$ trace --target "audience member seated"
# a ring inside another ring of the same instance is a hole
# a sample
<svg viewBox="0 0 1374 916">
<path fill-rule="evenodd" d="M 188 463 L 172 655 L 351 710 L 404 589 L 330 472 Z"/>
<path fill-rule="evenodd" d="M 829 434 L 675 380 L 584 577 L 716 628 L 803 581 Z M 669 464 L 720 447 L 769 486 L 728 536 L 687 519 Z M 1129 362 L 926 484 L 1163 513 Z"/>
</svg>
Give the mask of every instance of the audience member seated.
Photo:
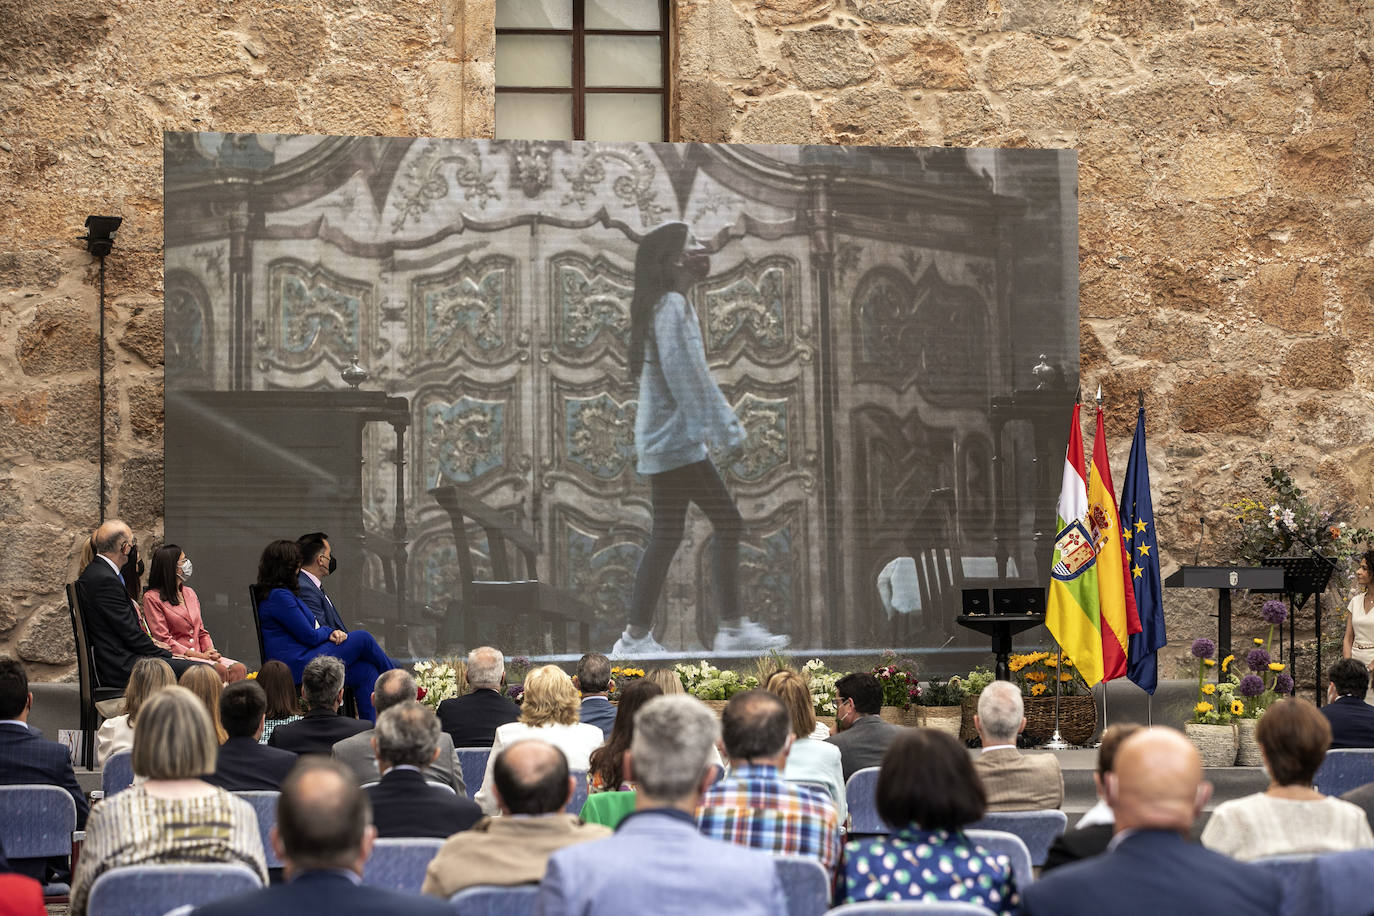
<svg viewBox="0 0 1374 916">
<path fill-rule="evenodd" d="M 633 790 L 635 786 L 626 779 L 623 762 L 625 752 L 629 750 L 633 737 L 634 717 L 638 710 L 651 699 L 664 693 L 657 684 L 647 680 L 637 680 L 628 685 L 622 692 L 615 724 L 607 741 L 590 754 L 587 776 L 589 792 L 622 791 Z"/>
<path fill-rule="evenodd" d="M 1332 736 L 1331 749 L 1356 748 L 1374 748 L 1374 707 L 1365 701 L 1370 681 L 1370 670 L 1362 663 L 1354 659 L 1344 658 L 1335 663 L 1329 671 L 1328 703 L 1321 710 L 1330 725 Z"/>
<path fill-rule="evenodd" d="M 103 766 L 110 756 L 117 752 L 131 750 L 133 745 L 133 731 L 138 711 L 146 700 L 159 690 L 176 684 L 175 674 L 165 660 L 154 657 L 143 657 L 135 662 L 127 684 L 123 702 L 124 714 L 103 721 L 96 734 L 96 759 L 99 766 Z"/>
<path fill-rule="evenodd" d="M 1017 736 L 1025 727 L 1023 698 L 1018 687 L 1009 681 L 995 681 L 985 688 L 979 698 L 975 724 L 982 741 L 982 750 L 973 765 L 983 784 L 989 811 L 1008 811 L 1058 809 L 1063 802 L 1063 778 L 1057 758 L 1049 753 L 1023 755 L 1016 747 Z"/>
<path fill-rule="evenodd" d="M 1106 800 L 1105 775 L 1114 771 L 1115 756 L 1122 742 L 1130 736 L 1141 730 L 1142 726 L 1132 723 L 1118 723 L 1105 728 L 1100 741 L 1097 769 L 1093 774 L 1098 800 L 1078 821 L 1074 828 L 1060 835 L 1049 849 L 1046 864 L 1042 867 L 1045 871 L 1102 853 L 1107 847 L 1113 835 L 1114 820 L 1112 811 Z"/>
<path fill-rule="evenodd" d="M 192 572 L 192 563 L 176 544 L 166 544 L 154 552 L 149 573 L 149 584 L 142 597 L 142 612 L 154 639 L 185 658 L 211 665 L 224 683 L 242 680 L 248 672 L 242 663 L 223 657 L 217 650 L 203 622 L 198 598 L 194 590 L 184 584 Z"/>
<path fill-rule="evenodd" d="M 1314 854 L 1374 847 L 1374 835 L 1362 809 L 1346 801 L 1325 796 L 1312 787 L 1312 781 L 1323 760 L 1331 740 L 1331 728 L 1318 709 L 1306 699 L 1288 698 L 1271 704 L 1259 721 L 1255 735 L 1271 782 L 1265 792 L 1224 802 L 1215 808 L 1200 838 L 1205 847 L 1242 861 L 1277 855 Z"/>
<path fill-rule="evenodd" d="M 575 789 L 564 755 L 559 749 L 543 741 L 527 740 L 514 743 L 498 753 L 493 769 L 494 793 L 503 817 L 486 817 L 468 830 L 450 837 L 428 866 L 422 893 L 446 898 L 472 885 L 515 885 L 539 882 L 544 877 L 549 856 L 563 847 L 610 836 L 611 831 L 602 825 L 582 823 L 576 815 L 563 812 Z"/>
<path fill-rule="evenodd" d="M 75 585 L 85 620 L 87 640 L 92 650 L 97 681 L 102 687 L 123 688 L 127 683 L 134 664 L 139 657 L 157 657 L 166 660 L 178 676 L 195 663 L 175 657 L 172 651 L 155 643 L 128 589 L 137 583 L 127 584 L 122 570 L 136 544 L 131 529 L 121 520 L 111 519 L 94 531 L 90 539 L 93 558 L 85 567 Z"/>
<path fill-rule="evenodd" d="M 339 659 L 326 655 L 320 655 L 310 660 L 304 668 L 301 692 L 307 706 L 307 712 L 298 721 L 276 726 L 269 741 L 269 745 L 300 754 L 317 753 L 329 755 L 335 743 L 370 728 L 371 722 L 340 715 L 338 711 L 343 702 L 344 666 Z"/>
<path fill-rule="evenodd" d="M 524 691 L 519 720 L 497 727 L 482 786 L 475 797 L 483 812 L 492 816 L 500 813 L 492 789 L 492 770 L 496 754 L 504 747 L 524 738 L 535 738 L 546 741 L 562 750 L 571 769 L 588 770 L 590 753 L 603 743 L 604 738 L 599 728 L 579 721 L 579 695 L 569 676 L 555 665 L 546 665 L 530 671 L 524 682 Z"/>
<path fill-rule="evenodd" d="M 665 696 L 684 694 L 685 690 L 680 677 L 674 669 L 666 668 L 650 669 L 645 676 L 645 680 L 651 681 L 657 684 Z"/>
<path fill-rule="evenodd" d="M 286 882 L 203 906 L 194 911 L 195 916 L 293 916 L 322 912 L 331 916 L 453 916 L 448 903 L 361 884 L 364 866 L 372 851 L 376 834 L 368 801 L 345 766 L 325 757 L 303 758 L 282 785 L 273 844 L 278 857 L 283 862 Z"/>
<path fill-rule="evenodd" d="M 265 745 L 269 743 L 271 734 L 275 727 L 299 720 L 301 716 L 300 697 L 289 668 L 282 661 L 268 660 L 263 665 L 256 678 L 256 682 L 263 688 L 267 698 L 267 710 L 263 733 L 259 742 Z"/>
<path fill-rule="evenodd" d="M 379 837 L 444 837 L 469 828 L 481 818 L 481 811 L 473 801 L 446 788 L 426 783 L 423 768 L 433 763 L 439 752 L 439 738 L 442 732 L 432 710 L 412 698 L 388 707 L 379 717 L 371 739 L 381 777 L 377 784 L 366 787 Z"/>
<path fill-rule="evenodd" d="M 604 739 L 609 739 L 617 716 L 617 707 L 611 703 L 608 694 L 614 689 L 615 683 L 611 676 L 611 664 L 607 657 L 599 653 L 589 653 L 583 655 L 579 661 L 574 681 L 581 695 L 580 718 L 582 722 L 594 725 L 601 729 Z"/>
<path fill-rule="evenodd" d="M 545 916 L 623 912 L 665 913 L 667 903 L 678 913 L 784 916 L 788 909 L 771 855 L 706 838 L 697 831 L 694 816 L 703 794 L 715 776 L 711 752 L 720 730 L 715 715 L 693 696 L 676 695 L 653 698 L 635 716 L 634 738 L 627 762 L 628 777 L 637 783 L 636 808 L 608 839 L 563 848 L 552 854 L 534 907 Z"/>
<path fill-rule="evenodd" d="M 847 819 L 847 803 L 841 753 L 838 747 L 817 736 L 817 721 L 814 710 L 814 702 L 807 679 L 803 675 L 789 669 L 783 669 L 770 676 L 766 683 L 766 689 L 780 698 L 788 709 L 791 719 L 791 728 L 795 739 L 788 755 L 783 775 L 786 780 L 824 784 L 836 808 L 840 823 L 844 825 Z"/>
<path fill-rule="evenodd" d="M 323 580 L 336 571 L 337 566 L 327 534 L 320 532 L 303 535 L 296 541 L 301 552 L 302 566 L 299 572 L 297 584 L 299 598 L 311 612 L 321 627 L 346 633 L 348 629 L 335 605 L 324 591 Z"/>
<path fill-rule="evenodd" d="M 223 687 L 223 683 L 215 672 L 207 666 L 198 665 L 185 672 L 181 677 L 179 683 L 197 696 L 205 706 L 211 720 L 219 744 L 223 744 L 227 738 L 227 734 L 220 720 L 220 700 Z"/>
<path fill-rule="evenodd" d="M 369 729 L 335 743 L 331 755 L 354 771 L 361 785 L 377 781 L 380 777 L 376 757 L 372 747 L 373 729 Z M 371 697 L 372 702 L 379 715 L 387 709 L 404 701 L 417 699 L 418 689 L 414 677 L 403 669 L 394 669 L 379 676 Z M 426 780 L 450 785 L 461 797 L 466 795 L 466 787 L 453 743 L 447 733 L 440 731 L 437 757 L 434 762 L 421 768 Z"/>
<path fill-rule="evenodd" d="M 836 683 L 837 702 L 836 721 L 838 733 L 825 740 L 840 748 L 843 777 L 846 781 L 857 770 L 879 765 L 888 746 L 901 732 L 901 726 L 886 722 L 879 715 L 882 703 L 882 690 L 874 675 L 864 672 L 854 672 L 841 677 Z"/>
<path fill-rule="evenodd" d="M 286 663 L 295 678 L 302 678 L 305 666 L 311 660 L 322 655 L 336 657 L 346 666 L 345 684 L 356 689 L 359 716 L 375 721 L 375 713 L 368 696 L 380 673 L 396 667 L 368 632 L 359 629 L 350 633 L 322 626 L 296 593 L 301 566 L 301 551 L 295 541 L 277 540 L 265 547 L 260 560 L 257 586 L 260 594 L 268 595 L 258 608 L 266 656 Z"/>
<path fill-rule="evenodd" d="M 491 747 L 496 730 L 499 726 L 518 721 L 521 708 L 500 693 L 505 674 L 503 653 L 492 647 L 484 646 L 469 651 L 466 662 L 466 677 L 471 693 L 442 701 L 437 710 L 442 728 L 451 738 L 455 748 Z"/>
<path fill-rule="evenodd" d="M 722 715 L 723 743 L 731 764 L 730 775 L 708 788 L 697 811 L 698 828 L 705 836 L 774 853 L 815 857 L 831 873 L 837 865 L 840 848 L 840 824 L 835 806 L 827 792 L 786 782 L 781 775 L 794 741 L 791 715 L 780 698 L 764 690 L 750 690 L 731 698 Z"/>
<path fill-rule="evenodd" d="M 214 773 L 206 778 L 207 782 L 229 791 L 277 791 L 297 760 L 297 755 L 287 750 L 261 745 L 258 740 L 264 728 L 267 703 L 265 692 L 254 680 L 243 680 L 224 687 L 219 704 L 220 720 L 227 737 L 219 749 Z"/>
<path fill-rule="evenodd" d="M 1201 762 L 1196 749 L 1180 732 L 1158 727 L 1143 730 L 1121 742 L 1112 771 L 1104 777 L 1105 796 L 1114 813 L 1115 839 L 1104 854 L 1058 868 L 1021 890 L 1022 912 L 1032 916 L 1138 916 L 1191 913 L 1279 914 L 1282 897 L 1278 878 L 1271 871 L 1238 862 L 1187 842 L 1194 819 L 1210 798 L 1211 786 L 1203 781 Z"/>
<path fill-rule="evenodd" d="M 984 817 L 987 800 L 966 749 L 950 736 L 934 729 L 906 729 L 890 746 L 884 756 L 875 791 L 878 812 L 895 830 L 890 836 L 852 841 L 845 848 L 843 904 L 873 900 L 955 901 L 979 905 L 999 914 L 1016 914 L 1019 900 L 1011 865 L 1005 856 L 995 855 L 971 841 L 964 832 L 965 826 Z"/>
<path fill-rule="evenodd" d="M 265 884 L 268 879 L 256 816 L 250 804 L 202 780 L 215 769 L 217 746 L 211 722 L 202 702 L 183 687 L 169 687 L 150 698 L 140 712 L 132 759 L 134 773 L 145 780 L 103 801 L 91 811 L 72 889 L 71 915 L 84 916 L 91 885 L 102 873 L 122 865 L 222 862 L 244 865 L 254 871 Z"/>
<path fill-rule="evenodd" d="M 76 780 L 68 749 L 60 743 L 44 739 L 40 732 L 27 724 L 33 702 L 24 665 L 14 658 L 0 655 L 0 785 L 53 785 L 66 790 L 72 797 L 76 807 L 78 829 L 84 829 L 89 808 L 88 801 Z M 43 883 L 69 880 L 69 864 L 64 856 L 58 859 L 12 859 L 8 866 L 16 872 Z"/>
</svg>

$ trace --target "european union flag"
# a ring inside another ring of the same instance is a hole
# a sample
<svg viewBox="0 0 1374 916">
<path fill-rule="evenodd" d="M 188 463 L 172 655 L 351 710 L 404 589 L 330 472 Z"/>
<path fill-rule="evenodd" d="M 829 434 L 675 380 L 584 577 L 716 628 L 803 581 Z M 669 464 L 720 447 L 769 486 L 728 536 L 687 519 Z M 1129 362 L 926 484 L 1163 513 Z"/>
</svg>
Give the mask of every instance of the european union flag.
<svg viewBox="0 0 1374 916">
<path fill-rule="evenodd" d="M 1142 632 L 1128 636 L 1128 678 L 1148 693 L 1155 693 L 1158 678 L 1157 651 L 1167 643 L 1163 610 L 1159 562 L 1145 439 L 1145 410 L 1141 405 L 1125 476 L 1120 505 L 1120 513 L 1124 542 L 1131 560 L 1130 571 Z"/>
</svg>

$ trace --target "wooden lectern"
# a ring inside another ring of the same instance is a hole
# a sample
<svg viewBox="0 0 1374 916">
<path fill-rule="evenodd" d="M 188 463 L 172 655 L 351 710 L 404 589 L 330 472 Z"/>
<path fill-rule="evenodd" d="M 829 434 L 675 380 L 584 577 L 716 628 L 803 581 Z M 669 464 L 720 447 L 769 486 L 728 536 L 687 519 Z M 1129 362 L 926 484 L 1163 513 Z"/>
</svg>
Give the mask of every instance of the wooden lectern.
<svg viewBox="0 0 1374 916">
<path fill-rule="evenodd" d="M 1231 655 L 1231 589 L 1244 589 L 1266 591 L 1283 591 L 1285 587 L 1284 569 L 1276 567 L 1219 567 L 1183 566 L 1164 580 L 1165 587 L 1218 589 L 1217 615 L 1218 621 L 1218 659 Z"/>
</svg>

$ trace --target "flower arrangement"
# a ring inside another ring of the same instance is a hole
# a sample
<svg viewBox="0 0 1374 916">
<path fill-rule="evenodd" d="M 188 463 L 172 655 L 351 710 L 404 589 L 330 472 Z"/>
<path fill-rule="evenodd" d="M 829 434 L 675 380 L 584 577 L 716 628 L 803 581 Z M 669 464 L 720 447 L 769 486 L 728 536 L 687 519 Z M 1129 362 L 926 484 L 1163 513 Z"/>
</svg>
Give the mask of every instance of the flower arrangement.
<svg viewBox="0 0 1374 916">
<path fill-rule="evenodd" d="M 963 680 L 957 676 L 953 676 L 946 681 L 938 678 L 932 678 L 927 684 L 916 701 L 917 705 L 928 707 L 953 706 L 960 705 L 965 695 L 965 688 Z"/>
<path fill-rule="evenodd" d="M 962 680 L 965 696 L 979 696 L 985 688 L 995 680 L 995 675 L 991 670 L 983 666 L 979 666 L 972 669 Z"/>
<path fill-rule="evenodd" d="M 843 672 L 830 671 L 822 660 L 813 658 L 803 665 L 801 673 L 808 678 L 814 710 L 817 715 L 833 716 L 837 713 L 838 698 L 835 684 L 843 676 Z"/>
<path fill-rule="evenodd" d="M 702 700 L 719 701 L 728 700 L 737 693 L 759 687 L 758 678 L 753 675 L 741 675 L 737 672 L 729 669 L 722 670 L 703 660 L 699 665 L 679 664 L 673 667 L 682 682 L 686 692 Z"/>
<path fill-rule="evenodd" d="M 458 666 L 454 660 L 422 661 L 416 662 L 413 673 L 418 687 L 417 698 L 435 710 L 443 700 L 459 696 L 461 692 L 461 683 Z"/>
<path fill-rule="evenodd" d="M 1374 531 L 1361 527 L 1352 527 L 1343 518 L 1351 513 L 1351 507 L 1343 502 L 1326 509 L 1315 505 L 1294 482 L 1289 472 L 1271 463 L 1272 456 L 1261 454 L 1261 459 L 1271 464 L 1263 480 L 1266 493 L 1263 499 L 1248 496 L 1226 506 L 1233 511 L 1236 525 L 1228 551 L 1238 560 L 1252 564 L 1271 556 L 1307 555 L 1310 547 L 1337 560 L 1339 574 L 1348 577 L 1353 574 L 1352 558 L 1359 552 L 1359 546 L 1374 539 Z"/>
<path fill-rule="evenodd" d="M 621 692 L 632 683 L 645 677 L 646 672 L 643 668 L 631 666 L 612 666 L 610 673 L 615 686 L 610 694 L 609 699 L 615 702 L 619 701 Z"/>
<path fill-rule="evenodd" d="M 1057 652 L 1038 651 L 1030 653 L 1010 656 L 1009 667 L 1024 696 L 1033 697 L 1054 696 L 1055 680 L 1059 682 L 1060 696 L 1073 696 L 1084 695 L 1090 692 L 1068 656 L 1061 657 Z"/>
<path fill-rule="evenodd" d="M 1267 638 L 1253 638 L 1254 646 L 1244 654 L 1243 663 L 1249 672 L 1239 679 L 1237 691 L 1246 700 L 1238 702 L 1242 710 L 1235 715 L 1245 718 L 1258 718 L 1278 697 L 1292 694 L 1294 683 L 1291 674 L 1286 671 L 1286 666 L 1271 657 L 1275 629 L 1287 620 L 1288 606 L 1280 600 L 1271 599 L 1264 602 L 1261 611 L 1262 616 L 1269 625 Z M 1229 656 L 1222 662 L 1224 672 L 1235 656 Z"/>
<path fill-rule="evenodd" d="M 883 690 L 883 705 L 906 708 L 918 701 L 921 695 L 921 690 L 915 662 L 908 658 L 898 658 L 892 650 L 886 650 L 881 657 L 882 662 L 871 670 Z"/>
<path fill-rule="evenodd" d="M 1190 649 L 1191 656 L 1197 660 L 1198 684 L 1198 698 L 1193 710 L 1191 722 L 1199 724 L 1229 724 L 1233 716 L 1240 715 L 1236 710 L 1238 703 L 1235 696 L 1240 680 L 1233 672 L 1228 672 L 1227 677 L 1218 683 L 1206 682 L 1207 671 L 1216 666 L 1216 643 L 1206 636 L 1194 640 Z M 1230 666 L 1234 656 L 1228 656 L 1224 662 L 1224 670 Z"/>
</svg>

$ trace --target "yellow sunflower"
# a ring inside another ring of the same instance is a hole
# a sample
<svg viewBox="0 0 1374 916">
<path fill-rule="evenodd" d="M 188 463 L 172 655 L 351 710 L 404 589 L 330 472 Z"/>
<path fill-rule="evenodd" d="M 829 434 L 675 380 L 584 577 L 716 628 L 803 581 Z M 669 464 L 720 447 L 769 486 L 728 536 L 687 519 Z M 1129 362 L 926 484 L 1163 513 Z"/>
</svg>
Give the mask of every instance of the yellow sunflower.
<svg viewBox="0 0 1374 916">
<path fill-rule="evenodd" d="M 1211 703 L 1203 701 L 1195 704 L 1195 713 L 1200 714 L 1204 714 L 1213 711 L 1214 707 Z"/>
<path fill-rule="evenodd" d="M 1243 702 L 1237 699 L 1232 701 L 1231 708 L 1231 714 L 1234 716 L 1241 716 L 1244 714 L 1245 710 Z"/>
<path fill-rule="evenodd" d="M 1210 695 L 1215 694 L 1216 688 L 1216 684 L 1208 683 L 1203 685 L 1201 689 L 1203 694 Z"/>
</svg>

